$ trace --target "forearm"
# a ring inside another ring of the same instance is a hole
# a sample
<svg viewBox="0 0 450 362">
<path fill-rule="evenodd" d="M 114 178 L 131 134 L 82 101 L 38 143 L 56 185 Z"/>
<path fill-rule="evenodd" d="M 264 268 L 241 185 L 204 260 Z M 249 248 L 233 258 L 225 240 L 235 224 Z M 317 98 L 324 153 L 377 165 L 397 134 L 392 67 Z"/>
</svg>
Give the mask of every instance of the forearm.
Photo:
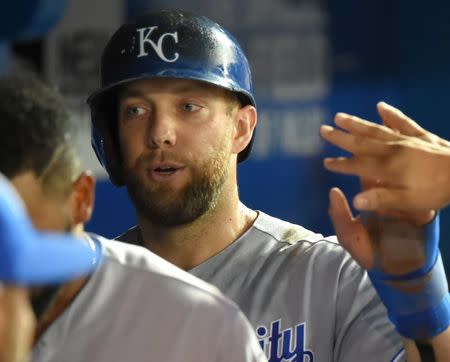
<svg viewBox="0 0 450 362">
<path fill-rule="evenodd" d="M 445 331 L 431 339 L 429 343 L 430 343 L 433 349 L 437 362 L 446 361 L 450 361 L 450 327 L 445 330 Z"/>
<path fill-rule="evenodd" d="M 447 328 L 445 331 L 434 337 L 428 341 L 420 344 L 423 347 L 419 347 L 418 346 L 415 341 L 408 339 L 404 339 L 404 344 L 406 353 L 407 361 L 410 362 L 450 362 L 450 328 Z M 422 355 L 419 349 L 419 348 L 423 349 L 422 350 Z M 425 348 L 428 344 L 429 348 Z"/>
<path fill-rule="evenodd" d="M 35 322 L 34 315 L 29 304 L 27 290 L 23 288 L 10 286 L 3 288 L 0 292 L 0 362 L 23 362 L 28 361 L 28 357 L 30 352 L 31 346 L 32 335 L 34 331 Z"/>
<path fill-rule="evenodd" d="M 397 232 L 411 241 L 411 250 L 415 250 L 413 241 L 422 241 L 424 246 L 416 248 L 423 256 L 423 265 L 411 273 L 402 275 L 396 274 L 388 274 L 380 270 L 372 270 L 368 272 L 372 282 L 388 311 L 389 317 L 396 327 L 398 332 L 405 338 L 404 343 L 408 362 L 413 361 L 427 362 L 440 361 L 450 361 L 450 297 L 448 293 L 448 286 L 442 261 L 438 251 L 439 221 L 437 216 L 433 222 L 420 228 L 405 225 L 406 229 L 394 223 L 395 228 L 384 228 L 383 230 L 389 233 L 390 240 L 394 240 Z M 412 238 L 406 231 L 410 229 Z M 397 245 L 401 241 L 401 237 L 397 241 Z M 414 341 L 423 341 L 418 344 Z"/>
</svg>

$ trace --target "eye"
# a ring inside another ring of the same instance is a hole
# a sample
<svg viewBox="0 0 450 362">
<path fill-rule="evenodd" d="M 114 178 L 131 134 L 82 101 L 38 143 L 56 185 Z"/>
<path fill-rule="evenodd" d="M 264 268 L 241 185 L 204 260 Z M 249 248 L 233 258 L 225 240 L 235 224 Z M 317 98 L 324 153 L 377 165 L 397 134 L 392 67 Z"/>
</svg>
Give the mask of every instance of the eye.
<svg viewBox="0 0 450 362">
<path fill-rule="evenodd" d="M 146 110 L 142 107 L 138 106 L 129 106 L 125 108 L 125 116 L 128 118 L 134 118 L 139 117 L 145 114 Z"/>
<path fill-rule="evenodd" d="M 198 105 L 191 103 L 185 103 L 187 104 L 183 104 L 183 110 L 187 112 L 194 112 L 200 110 L 202 107 Z"/>
</svg>

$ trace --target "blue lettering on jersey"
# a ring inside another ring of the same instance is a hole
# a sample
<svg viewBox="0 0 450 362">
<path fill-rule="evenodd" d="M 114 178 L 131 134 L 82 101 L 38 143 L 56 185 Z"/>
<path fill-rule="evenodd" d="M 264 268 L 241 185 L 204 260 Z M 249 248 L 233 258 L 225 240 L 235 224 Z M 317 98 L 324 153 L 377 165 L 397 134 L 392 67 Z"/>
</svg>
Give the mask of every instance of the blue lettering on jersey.
<svg viewBox="0 0 450 362">
<path fill-rule="evenodd" d="M 295 362 L 314 362 L 314 353 L 310 350 L 305 349 L 305 335 L 306 323 L 298 324 L 294 327 L 281 330 L 281 319 L 271 322 L 270 329 L 264 326 L 258 327 L 256 331 L 260 345 L 268 357 L 268 362 L 280 362 L 284 361 Z"/>
</svg>

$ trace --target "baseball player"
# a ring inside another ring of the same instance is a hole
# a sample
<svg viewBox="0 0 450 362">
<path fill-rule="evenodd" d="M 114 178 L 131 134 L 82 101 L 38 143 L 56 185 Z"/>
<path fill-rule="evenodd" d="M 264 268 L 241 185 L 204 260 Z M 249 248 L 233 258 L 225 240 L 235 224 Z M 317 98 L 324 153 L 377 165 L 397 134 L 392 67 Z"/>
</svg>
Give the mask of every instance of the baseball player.
<svg viewBox="0 0 450 362">
<path fill-rule="evenodd" d="M 26 360 L 30 350 L 36 322 L 31 306 L 27 286 L 39 286 L 60 283 L 91 273 L 101 260 L 96 260 L 97 256 L 87 243 L 81 240 L 73 239 L 68 236 L 39 233 L 32 227 L 21 200 L 13 188 L 4 176 L 0 175 L 0 253 L 2 260 L 0 267 L 0 280 L 4 283 L 0 287 L 0 362 L 22 362 Z"/>
<path fill-rule="evenodd" d="M 332 171 L 346 173 L 379 180 L 377 186 L 356 196 L 354 206 L 360 210 L 368 210 L 381 209 L 394 210 L 400 206 L 416 209 L 438 209 L 446 207 L 450 202 L 450 142 L 443 139 L 425 130 L 399 110 L 381 101 L 377 106 L 379 114 L 386 126 L 375 124 L 347 114 L 338 113 L 335 118 L 335 124 L 347 132 L 340 131 L 329 126 L 322 126 L 321 133 L 324 139 L 354 154 L 353 158 L 325 159 L 325 167 Z"/>
<path fill-rule="evenodd" d="M 215 288 L 173 266 L 144 248 L 108 240 L 96 235 L 84 233 L 82 227 L 92 212 L 94 181 L 90 173 L 80 172 L 78 159 L 72 148 L 71 132 L 73 125 L 61 99 L 55 91 L 31 76 L 11 76 L 0 79 L 0 170 L 13 184 L 24 201 L 34 227 L 47 231 L 72 231 L 89 248 L 88 252 L 60 243 L 65 253 L 42 255 L 49 247 L 36 251 L 38 239 L 32 244 L 34 249 L 24 249 L 26 234 L 15 231 L 29 225 L 26 219 L 6 218 L 0 211 L 1 245 L 11 260 L 19 259 L 15 264 L 4 263 L 0 268 L 2 281 L 27 286 L 32 281 L 38 283 L 53 282 L 50 286 L 30 290 L 31 302 L 37 321 L 31 358 L 32 362 L 91 361 L 266 361 L 251 327 L 236 305 L 227 299 Z M 89 256 L 88 263 L 80 261 L 82 251 Z M 40 258 L 40 263 L 23 264 L 33 258 Z M 79 279 L 79 272 L 91 272 Z M 70 281 L 59 283 L 64 278 Z M 34 266 L 44 269 L 35 270 Z"/>
<path fill-rule="evenodd" d="M 138 225 L 118 238 L 123 241 L 143 245 L 174 264 L 215 285 L 239 305 L 253 324 L 261 346 L 271 361 L 403 361 L 405 354 L 397 329 L 409 340 L 404 343 L 411 361 L 417 351 L 413 340 L 442 335 L 450 323 L 447 317 L 438 323 L 427 314 L 421 314 L 411 299 L 390 287 L 390 279 L 415 270 L 419 276 L 425 275 L 419 262 L 404 263 L 405 233 L 395 234 L 397 228 L 392 223 L 378 234 L 381 244 L 399 245 L 399 249 L 389 248 L 374 250 L 367 247 L 367 230 L 346 211 L 346 203 L 339 193 L 332 192 L 331 214 L 347 249 L 353 241 L 361 240 L 362 255 L 352 254 L 355 259 L 335 240 L 246 207 L 239 200 L 236 176 L 238 163 L 245 160 L 250 152 L 257 115 L 249 64 L 237 41 L 221 26 L 207 18 L 176 10 L 166 10 L 145 15 L 120 27 L 105 47 L 101 61 L 101 87 L 88 98 L 92 113 L 93 136 L 92 142 L 97 155 L 115 185 L 126 186 L 137 213 Z M 405 235 L 420 243 L 426 235 L 436 245 L 434 211 L 406 215 L 419 224 L 431 223 L 428 231 L 411 227 Z M 447 302 L 448 289 L 421 307 L 431 308 Z M 433 259 L 424 271 L 442 270 L 442 264 Z M 360 265 L 374 272 L 370 276 L 372 283 L 377 282 L 377 291 L 372 287 L 368 275 Z M 446 284 L 445 275 L 436 271 L 434 279 Z M 377 292 L 388 307 L 389 317 L 396 325 L 391 324 Z M 409 303 L 404 314 L 400 306 L 406 299 Z"/>
</svg>

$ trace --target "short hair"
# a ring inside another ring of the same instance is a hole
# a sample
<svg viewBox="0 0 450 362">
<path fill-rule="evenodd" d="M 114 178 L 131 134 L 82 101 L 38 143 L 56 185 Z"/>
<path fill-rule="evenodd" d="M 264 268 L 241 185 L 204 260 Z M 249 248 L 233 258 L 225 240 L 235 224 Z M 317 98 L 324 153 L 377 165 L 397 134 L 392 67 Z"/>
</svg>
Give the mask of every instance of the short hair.
<svg viewBox="0 0 450 362">
<path fill-rule="evenodd" d="M 32 73 L 27 72 L 23 74 L 13 74 L 0 77 L 0 170 L 6 177 L 11 178 L 23 172 L 32 171 L 41 181 L 45 191 L 56 192 L 67 192 L 71 184 L 80 171 L 80 163 L 73 144 L 73 120 L 63 99 L 56 89 L 47 84 Z"/>
</svg>

